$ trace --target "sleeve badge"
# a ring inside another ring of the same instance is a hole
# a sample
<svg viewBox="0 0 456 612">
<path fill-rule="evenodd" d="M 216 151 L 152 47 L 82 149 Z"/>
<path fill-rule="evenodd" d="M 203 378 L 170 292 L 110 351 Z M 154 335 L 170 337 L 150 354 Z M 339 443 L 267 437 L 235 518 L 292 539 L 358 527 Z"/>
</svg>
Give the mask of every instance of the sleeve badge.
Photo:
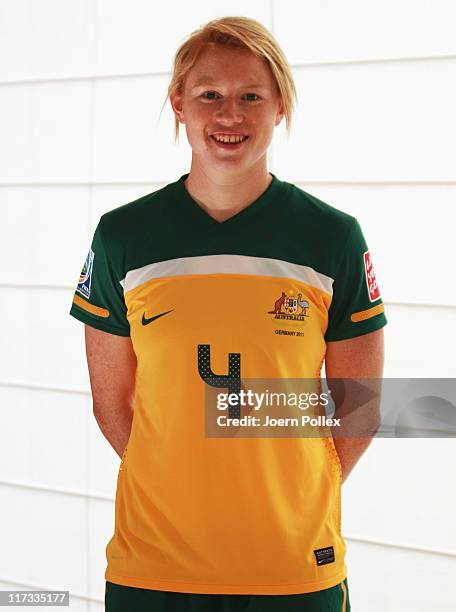
<svg viewBox="0 0 456 612">
<path fill-rule="evenodd" d="M 379 288 L 377 282 L 371 256 L 369 250 L 363 254 L 364 260 L 365 276 L 367 285 L 367 289 L 370 301 L 373 302 L 377 300 L 381 297 Z"/>
<path fill-rule="evenodd" d="M 91 285 L 92 272 L 93 268 L 94 254 L 93 250 L 89 248 L 89 252 L 87 256 L 81 271 L 78 284 L 76 290 L 79 293 L 87 299 L 90 297 Z"/>
</svg>

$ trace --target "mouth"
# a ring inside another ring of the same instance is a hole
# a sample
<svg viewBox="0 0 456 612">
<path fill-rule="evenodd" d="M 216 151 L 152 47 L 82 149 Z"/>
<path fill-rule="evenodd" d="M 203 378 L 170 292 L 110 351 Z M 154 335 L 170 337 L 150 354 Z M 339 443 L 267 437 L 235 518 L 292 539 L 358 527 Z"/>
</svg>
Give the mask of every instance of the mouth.
<svg viewBox="0 0 456 612">
<path fill-rule="evenodd" d="M 214 135 L 210 135 L 210 139 L 214 142 L 217 147 L 224 149 L 239 149 L 242 145 L 246 143 L 249 138 L 247 135 L 243 135 L 243 139 L 236 141 L 232 141 L 227 137 L 225 141 L 221 140 L 217 140 Z"/>
</svg>

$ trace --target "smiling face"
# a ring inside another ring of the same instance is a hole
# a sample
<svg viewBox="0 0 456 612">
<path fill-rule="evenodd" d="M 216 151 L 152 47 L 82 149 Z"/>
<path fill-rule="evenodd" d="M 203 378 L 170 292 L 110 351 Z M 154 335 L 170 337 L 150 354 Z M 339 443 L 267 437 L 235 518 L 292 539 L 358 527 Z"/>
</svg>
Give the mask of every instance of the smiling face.
<svg viewBox="0 0 456 612">
<path fill-rule="evenodd" d="M 187 137 L 192 149 L 192 165 L 196 162 L 208 170 L 214 170 L 225 173 L 239 173 L 263 165 L 266 169 L 266 155 L 273 136 L 274 127 L 279 124 L 284 115 L 283 108 L 274 78 L 266 61 L 257 57 L 247 49 L 236 49 L 214 45 L 204 50 L 193 67 L 187 74 L 183 95 L 175 94 L 170 97 L 173 109 L 180 122 L 185 124 Z M 243 137 L 242 142 L 228 144 L 216 142 L 224 136 L 231 141 Z"/>
</svg>

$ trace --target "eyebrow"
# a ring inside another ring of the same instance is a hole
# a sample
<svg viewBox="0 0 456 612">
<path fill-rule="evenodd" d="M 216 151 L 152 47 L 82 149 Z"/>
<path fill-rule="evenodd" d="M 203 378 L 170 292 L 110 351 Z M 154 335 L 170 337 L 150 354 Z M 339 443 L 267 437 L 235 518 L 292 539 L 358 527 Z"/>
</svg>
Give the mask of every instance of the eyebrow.
<svg viewBox="0 0 456 612">
<path fill-rule="evenodd" d="M 209 76 L 201 76 L 195 83 L 192 88 L 193 89 L 202 85 L 212 85 L 216 86 L 217 82 L 213 80 L 213 78 Z M 241 86 L 244 88 L 261 88 L 266 89 L 267 87 L 266 85 L 259 83 L 255 84 L 251 84 Z"/>
</svg>

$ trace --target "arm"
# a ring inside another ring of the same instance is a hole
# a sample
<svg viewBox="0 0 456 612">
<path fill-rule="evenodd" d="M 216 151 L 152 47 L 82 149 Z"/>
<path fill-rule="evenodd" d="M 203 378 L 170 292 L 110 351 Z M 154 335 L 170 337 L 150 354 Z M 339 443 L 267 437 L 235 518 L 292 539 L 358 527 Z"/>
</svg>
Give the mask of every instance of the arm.
<svg viewBox="0 0 456 612">
<path fill-rule="evenodd" d="M 93 402 L 93 413 L 102 432 L 118 455 L 122 457 L 130 435 L 133 416 L 136 366 L 136 356 L 133 349 L 130 337 L 124 337 L 108 333 L 85 324 L 86 351 Z"/>
<path fill-rule="evenodd" d="M 352 339 L 328 342 L 325 360 L 326 379 L 336 378 L 365 379 L 382 379 L 384 356 L 384 328 Z M 334 441 L 341 463 L 344 482 L 359 459 L 371 442 L 372 437 L 339 437 L 335 436 Z"/>
</svg>

